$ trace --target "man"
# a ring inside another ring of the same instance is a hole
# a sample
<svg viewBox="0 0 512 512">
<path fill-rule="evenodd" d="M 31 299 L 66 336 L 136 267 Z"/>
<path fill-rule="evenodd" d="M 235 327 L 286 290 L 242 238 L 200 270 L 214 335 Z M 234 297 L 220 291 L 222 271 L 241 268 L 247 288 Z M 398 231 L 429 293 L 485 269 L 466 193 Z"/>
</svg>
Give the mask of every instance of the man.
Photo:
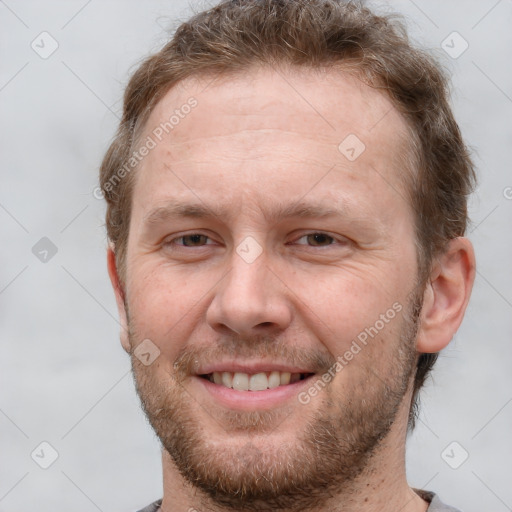
<svg viewBox="0 0 512 512">
<path fill-rule="evenodd" d="M 180 26 L 171 42 L 141 65 L 127 86 L 122 123 L 101 167 L 101 184 L 107 200 L 108 266 L 123 326 L 122 345 L 129 353 L 142 406 L 163 446 L 164 496 L 144 511 L 342 511 L 435 512 L 452 510 L 432 492 L 408 487 L 404 462 L 407 431 L 414 427 L 418 393 L 439 352 L 451 341 L 463 318 L 473 284 L 475 264 L 472 246 L 464 236 L 467 220 L 466 201 L 474 182 L 473 166 L 447 102 L 446 81 L 433 59 L 410 46 L 398 22 L 342 0 L 241 0 L 223 2 Z"/>
</svg>

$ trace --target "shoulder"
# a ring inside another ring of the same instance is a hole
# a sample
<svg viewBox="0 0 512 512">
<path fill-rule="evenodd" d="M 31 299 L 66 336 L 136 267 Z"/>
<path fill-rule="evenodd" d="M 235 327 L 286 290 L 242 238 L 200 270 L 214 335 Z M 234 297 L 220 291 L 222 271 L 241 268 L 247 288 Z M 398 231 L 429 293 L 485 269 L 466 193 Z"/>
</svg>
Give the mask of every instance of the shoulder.
<svg viewBox="0 0 512 512">
<path fill-rule="evenodd" d="M 438 496 L 434 494 L 430 505 L 427 512 L 461 512 L 460 510 L 445 504 L 440 500 Z"/>
<path fill-rule="evenodd" d="M 444 504 L 436 494 L 432 492 L 417 489 L 413 489 L 417 494 L 425 500 L 430 503 L 427 512 L 461 512 L 460 510 L 450 506 Z"/>
<path fill-rule="evenodd" d="M 154 502 L 143 509 L 142 509 L 137 512 L 158 512 L 162 502 L 162 499 L 161 499 Z"/>
</svg>

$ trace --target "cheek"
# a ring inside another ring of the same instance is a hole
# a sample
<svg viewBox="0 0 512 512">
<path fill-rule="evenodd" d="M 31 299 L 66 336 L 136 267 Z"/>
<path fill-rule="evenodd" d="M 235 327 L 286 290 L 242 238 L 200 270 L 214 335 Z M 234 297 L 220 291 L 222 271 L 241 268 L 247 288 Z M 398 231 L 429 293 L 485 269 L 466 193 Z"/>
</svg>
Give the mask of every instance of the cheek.
<svg viewBox="0 0 512 512">
<path fill-rule="evenodd" d="M 399 274 L 393 273 L 388 268 L 386 273 L 367 266 L 365 269 L 331 268 L 322 273 L 294 273 L 293 289 L 298 291 L 295 306 L 301 319 L 320 341 L 324 343 L 331 354 L 336 357 L 352 349 L 353 342 L 357 340 L 367 354 L 380 348 L 391 339 L 395 339 L 399 332 L 407 294 L 406 282 L 401 282 Z M 357 352 L 357 346 L 352 352 Z"/>
<path fill-rule="evenodd" d="M 200 279 L 196 276 L 182 276 L 178 273 L 170 270 L 164 271 L 160 268 L 148 269 L 142 269 L 133 272 L 128 295 L 131 326 L 136 337 L 135 343 L 147 338 L 157 345 L 163 355 L 170 360 L 175 359 L 176 355 L 191 334 L 201 315 L 201 300 L 210 287 L 206 279 Z"/>
</svg>

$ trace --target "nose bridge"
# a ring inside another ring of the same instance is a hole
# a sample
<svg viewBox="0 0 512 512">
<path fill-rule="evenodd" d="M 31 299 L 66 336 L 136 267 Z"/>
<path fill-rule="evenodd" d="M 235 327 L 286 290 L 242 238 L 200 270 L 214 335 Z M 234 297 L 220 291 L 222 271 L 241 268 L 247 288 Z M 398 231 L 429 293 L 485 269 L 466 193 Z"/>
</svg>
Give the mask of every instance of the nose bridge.
<svg viewBox="0 0 512 512">
<path fill-rule="evenodd" d="M 248 236 L 241 241 L 233 250 L 230 261 L 230 270 L 219 285 L 207 313 L 207 320 L 214 329 L 229 329 L 239 334 L 254 334 L 263 328 L 270 329 L 284 329 L 291 319 L 291 314 L 286 297 L 274 274 L 270 269 L 269 255 L 254 237 Z"/>
</svg>

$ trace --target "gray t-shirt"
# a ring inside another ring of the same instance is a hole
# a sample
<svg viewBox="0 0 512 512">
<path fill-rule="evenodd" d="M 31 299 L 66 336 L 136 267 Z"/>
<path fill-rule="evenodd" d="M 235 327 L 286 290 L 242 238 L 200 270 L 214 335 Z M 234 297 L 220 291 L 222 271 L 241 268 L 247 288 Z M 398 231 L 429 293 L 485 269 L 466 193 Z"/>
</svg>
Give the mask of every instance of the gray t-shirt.
<svg viewBox="0 0 512 512">
<path fill-rule="evenodd" d="M 414 489 L 415 492 L 428 502 L 430 503 L 427 512 L 462 512 L 457 509 L 442 503 L 438 496 L 432 492 Z M 147 507 L 137 512 L 164 512 L 160 511 L 160 507 L 162 502 L 162 498 Z M 165 512 L 173 512 L 167 510 Z"/>
</svg>

